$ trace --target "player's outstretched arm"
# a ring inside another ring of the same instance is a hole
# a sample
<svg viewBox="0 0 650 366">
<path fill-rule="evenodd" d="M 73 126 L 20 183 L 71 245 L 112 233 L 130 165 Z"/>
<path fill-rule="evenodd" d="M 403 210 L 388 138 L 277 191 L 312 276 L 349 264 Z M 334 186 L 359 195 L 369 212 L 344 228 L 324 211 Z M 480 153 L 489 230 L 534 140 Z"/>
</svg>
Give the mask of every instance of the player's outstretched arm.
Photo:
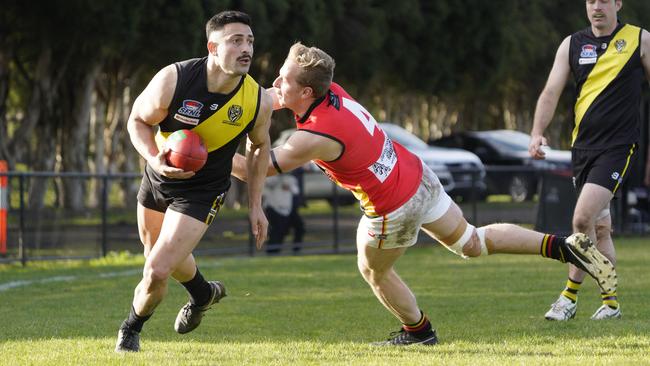
<svg viewBox="0 0 650 366">
<path fill-rule="evenodd" d="M 326 137 L 308 132 L 298 130 L 293 133 L 282 146 L 277 147 L 271 150 L 267 172 L 267 176 L 271 176 L 282 173 L 288 172 L 305 164 L 312 160 L 332 161 L 339 157 L 342 151 L 342 146 L 336 141 Z M 249 180 L 245 169 L 247 162 L 246 158 L 240 154 L 236 154 L 233 158 L 233 166 L 232 175 L 245 182 Z"/>
<path fill-rule="evenodd" d="M 536 159 L 545 159 L 545 154 L 541 147 L 547 145 L 547 141 L 543 134 L 550 123 L 552 119 L 560 97 L 570 75 L 569 54 L 570 41 L 571 37 L 567 36 L 563 41 L 557 50 L 555 60 L 546 84 L 538 99 L 535 111 L 530 143 L 529 148 L 529 152 L 532 157 Z"/>
<path fill-rule="evenodd" d="M 262 90 L 260 108 L 254 128 L 248 134 L 248 138 L 245 167 L 246 175 L 248 177 L 249 215 L 252 227 L 252 232 L 256 239 L 257 249 L 261 248 L 266 238 L 268 226 L 268 222 L 264 214 L 262 206 L 262 193 L 267 170 L 268 171 L 270 143 L 269 130 L 272 111 L 272 101 L 270 96 Z"/>
<path fill-rule="evenodd" d="M 164 152 L 159 150 L 155 142 L 153 126 L 157 125 L 167 116 L 169 106 L 173 97 L 177 79 L 177 73 L 174 65 L 169 65 L 158 72 L 139 96 L 135 99 L 127 124 L 127 128 L 132 143 L 138 152 L 149 164 L 155 170 L 162 175 L 169 177 L 182 179 L 191 177 L 194 172 L 185 172 L 181 169 L 168 166 L 165 161 Z"/>
</svg>

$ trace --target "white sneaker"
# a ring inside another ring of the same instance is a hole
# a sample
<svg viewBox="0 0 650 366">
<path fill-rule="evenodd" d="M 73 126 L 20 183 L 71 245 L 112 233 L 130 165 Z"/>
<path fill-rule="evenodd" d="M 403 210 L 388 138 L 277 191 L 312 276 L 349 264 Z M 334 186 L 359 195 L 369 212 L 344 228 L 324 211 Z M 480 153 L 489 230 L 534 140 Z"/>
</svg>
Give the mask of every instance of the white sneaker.
<svg viewBox="0 0 650 366">
<path fill-rule="evenodd" d="M 602 305 L 591 317 L 591 319 L 596 320 L 615 319 L 619 319 L 622 315 L 620 309 L 620 305 L 619 307 L 614 309 L 606 305 Z"/>
<path fill-rule="evenodd" d="M 561 294 L 558 299 L 551 305 L 551 309 L 544 315 L 547 320 L 566 321 L 574 318 L 577 310 L 577 302 L 575 303 L 566 297 Z"/>
</svg>

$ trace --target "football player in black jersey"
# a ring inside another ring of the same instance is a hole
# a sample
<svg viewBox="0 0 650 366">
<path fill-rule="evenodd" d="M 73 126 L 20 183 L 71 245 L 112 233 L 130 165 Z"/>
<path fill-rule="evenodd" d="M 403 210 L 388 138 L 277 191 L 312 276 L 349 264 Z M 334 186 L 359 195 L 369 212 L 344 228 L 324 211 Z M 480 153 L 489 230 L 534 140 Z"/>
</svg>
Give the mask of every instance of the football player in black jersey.
<svg viewBox="0 0 650 366">
<path fill-rule="evenodd" d="M 206 25 L 208 56 L 198 59 L 188 60 L 170 65 L 159 71 L 135 101 L 128 122 L 128 129 L 132 143 L 147 163 L 138 197 L 138 227 L 146 258 L 142 279 L 136 288 L 130 313 L 119 329 L 115 351 L 140 351 L 139 336 L 143 325 L 166 294 L 169 277 L 173 277 L 187 289 L 191 300 L 179 311 L 175 324 L 177 333 L 188 333 L 198 326 L 206 310 L 226 295 L 225 287 L 218 281 L 206 281 L 198 270 L 192 253 L 216 214 L 230 185 L 231 161 L 241 138 L 248 136 L 247 163 L 246 168 L 252 178 L 248 182 L 249 204 L 249 217 L 259 249 L 265 240 L 268 224 L 261 205 L 261 195 L 269 158 L 270 141 L 268 132 L 272 107 L 271 97 L 248 75 L 253 53 L 253 36 L 248 15 L 235 11 L 225 11 L 214 16 Z M 195 173 L 168 166 L 165 160 L 164 142 L 171 133 L 180 129 L 191 129 L 201 136 L 208 150 L 208 159 L 204 167 Z"/>
<path fill-rule="evenodd" d="M 538 100 L 535 113 L 529 152 L 536 159 L 544 159 L 545 155 L 542 147 L 548 143 L 543 134 L 550 123 L 567 80 L 572 74 L 576 85 L 572 147 L 573 177 L 578 196 L 572 222 L 574 232 L 586 232 L 597 245 L 598 249 L 615 263 L 615 252 L 611 234 L 610 202 L 628 175 L 636 154 L 640 123 L 639 110 L 642 83 L 650 80 L 650 32 L 618 21 L 617 14 L 623 4 L 623 0 L 586 0 L 586 10 L 590 26 L 565 38 L 559 47 L 547 83 Z M 578 290 L 585 276 L 584 272 L 570 264 L 568 279 L 564 290 L 545 316 L 548 320 L 569 320 L 576 315 Z M 621 312 L 616 293 L 601 293 L 602 305 L 591 317 L 596 320 L 620 318 Z"/>
</svg>

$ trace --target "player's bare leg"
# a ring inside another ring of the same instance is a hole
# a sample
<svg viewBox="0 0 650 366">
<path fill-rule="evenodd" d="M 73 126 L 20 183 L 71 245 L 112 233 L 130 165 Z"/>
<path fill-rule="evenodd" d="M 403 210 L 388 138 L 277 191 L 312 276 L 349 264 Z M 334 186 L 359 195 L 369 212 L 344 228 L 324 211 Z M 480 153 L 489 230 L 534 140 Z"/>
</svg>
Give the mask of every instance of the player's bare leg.
<svg viewBox="0 0 650 366">
<path fill-rule="evenodd" d="M 206 224 L 186 215 L 171 210 L 167 210 L 158 239 L 146 258 L 143 273 L 143 279 L 137 287 L 133 305 L 138 314 L 146 315 L 151 314 L 166 293 L 168 278 L 182 265 L 187 265 L 187 259 L 207 229 Z"/>
<path fill-rule="evenodd" d="M 592 183 L 586 183 L 583 187 L 575 207 L 573 218 L 573 228 L 574 232 L 582 232 L 587 234 L 597 246 L 600 251 L 605 255 L 614 263 L 615 261 L 615 256 L 613 244 L 611 240 L 611 236 L 607 239 L 599 241 L 596 234 L 596 222 L 603 211 L 609 208 L 609 204 L 613 196 L 612 192 L 605 188 Z M 581 282 L 585 276 L 584 272 L 574 266 L 570 266 L 569 272 L 569 276 Z M 609 228 L 611 231 L 611 217 L 609 220 L 601 223 L 607 224 L 609 221 Z"/>
<path fill-rule="evenodd" d="M 427 317 L 420 311 L 413 293 L 395 271 L 393 266 L 397 260 L 405 252 L 406 248 L 379 249 L 362 244 L 357 244 L 358 256 L 357 262 L 359 270 L 363 277 L 370 286 L 374 294 L 384 307 L 400 320 L 403 325 L 402 329 L 394 334 L 387 341 L 376 343 L 376 345 L 406 345 L 419 344 L 432 345 L 437 343 L 437 337 Z"/>
<path fill-rule="evenodd" d="M 158 239 L 162 226 L 165 214 L 158 211 L 146 208 L 138 202 L 137 213 L 139 236 L 144 248 L 144 256 L 147 257 Z M 194 276 L 196 272 L 196 261 L 191 253 L 184 261 L 179 264 L 172 274 L 173 278 L 182 283 L 191 280 Z"/>
<path fill-rule="evenodd" d="M 439 219 L 431 223 L 424 224 L 422 229 L 435 239 L 445 245 L 450 246 L 462 239 L 463 235 L 470 230 L 474 231 L 462 247 L 462 254 L 469 257 L 475 257 L 484 254 L 494 254 L 498 253 L 511 254 L 539 254 L 541 244 L 545 235 L 513 224 L 493 224 L 478 228 L 484 231 L 484 243 L 488 253 L 482 252 L 481 242 L 476 229 L 473 229 L 463 216 L 462 210 L 453 202 L 448 211 Z"/>
<path fill-rule="evenodd" d="M 586 183 L 583 187 L 574 211 L 573 224 L 574 231 L 579 230 L 584 230 L 590 232 L 590 236 L 594 238 L 598 250 L 604 254 L 612 263 L 616 264 L 616 255 L 611 233 L 612 228 L 611 224 L 610 203 L 613 196 L 612 192 L 601 186 L 591 183 Z M 603 300 L 603 305 L 592 315 L 592 319 L 609 319 L 621 317 L 620 306 L 618 302 L 616 291 L 602 291 L 601 296 Z M 574 266 L 569 266 L 569 278 L 581 282 L 585 276 L 584 272 Z"/>
<path fill-rule="evenodd" d="M 533 231 L 511 224 L 494 224 L 482 227 L 477 229 L 467 223 L 457 205 L 453 203 L 447 211 L 440 219 L 422 226 L 424 230 L 457 254 L 468 257 L 499 253 L 516 254 L 537 254 L 564 262 L 569 262 L 577 265 L 594 277 L 604 291 L 616 291 L 616 274 L 612 262 L 598 251 L 586 235 L 582 234 L 575 234 L 568 238 L 561 238 Z"/>
<path fill-rule="evenodd" d="M 207 229 L 206 224 L 189 216 L 167 209 L 159 231 L 155 229 L 144 234 L 152 237 L 158 231 L 158 236 L 153 247 L 148 248 L 143 273 L 143 277 L 135 290 L 131 314 L 119 329 L 116 351 L 139 351 L 139 334 L 143 324 L 151 315 L 156 307 L 163 299 L 167 291 L 168 278 L 181 266 L 187 266 L 190 255 Z M 154 224 L 158 216 L 154 216 L 152 220 Z"/>
<path fill-rule="evenodd" d="M 393 265 L 401 255 L 405 252 L 406 248 L 384 249 L 379 249 L 363 245 L 359 245 L 357 262 L 359 270 L 363 277 L 370 286 L 377 299 L 396 317 L 403 323 L 408 324 L 417 322 L 420 317 L 420 311 L 416 302 L 415 296 L 394 270 Z"/>
<path fill-rule="evenodd" d="M 613 196 L 612 192 L 605 188 L 592 183 L 587 183 L 583 187 L 577 202 L 573 217 L 573 232 L 584 232 L 595 242 L 598 249 L 614 266 L 616 262 L 615 252 L 611 236 L 611 217 L 609 213 L 609 204 Z M 569 275 L 566 286 L 556 301 L 552 304 L 551 308 L 545 315 L 546 319 L 565 321 L 574 317 L 577 310 L 578 291 L 585 278 L 585 272 L 570 263 L 568 271 Z M 602 289 L 603 306 L 596 311 L 593 318 L 601 319 L 621 317 L 615 289 Z"/>
</svg>

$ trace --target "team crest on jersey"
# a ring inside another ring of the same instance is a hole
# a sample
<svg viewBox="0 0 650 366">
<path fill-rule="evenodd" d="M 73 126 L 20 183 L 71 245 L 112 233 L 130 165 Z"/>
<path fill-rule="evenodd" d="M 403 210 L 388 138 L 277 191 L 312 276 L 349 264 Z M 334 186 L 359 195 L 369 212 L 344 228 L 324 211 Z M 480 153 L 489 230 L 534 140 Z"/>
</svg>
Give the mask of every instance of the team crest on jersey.
<svg viewBox="0 0 650 366">
<path fill-rule="evenodd" d="M 619 39 L 615 41 L 615 47 L 618 53 L 622 53 L 625 48 L 627 44 L 625 40 L 623 39 Z"/>
<path fill-rule="evenodd" d="M 579 60 L 578 60 L 580 65 L 589 64 L 593 64 L 597 62 L 597 46 L 589 44 L 585 44 L 587 45 L 583 45 L 581 51 Z"/>
<path fill-rule="evenodd" d="M 242 123 L 237 121 L 242 117 L 243 113 L 243 111 L 242 106 L 238 105 L 232 105 L 228 110 L 228 119 L 230 120 L 224 120 L 223 123 L 224 123 L 237 126 L 241 124 Z"/>
</svg>

